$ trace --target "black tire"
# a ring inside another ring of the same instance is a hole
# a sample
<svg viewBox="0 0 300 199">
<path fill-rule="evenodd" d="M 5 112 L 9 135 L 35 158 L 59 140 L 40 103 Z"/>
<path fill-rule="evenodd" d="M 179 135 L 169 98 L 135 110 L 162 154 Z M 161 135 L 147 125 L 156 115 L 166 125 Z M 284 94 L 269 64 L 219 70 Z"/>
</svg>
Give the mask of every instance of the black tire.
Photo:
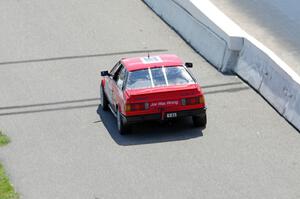
<svg viewBox="0 0 300 199">
<path fill-rule="evenodd" d="M 117 114 L 117 126 L 118 130 L 121 135 L 125 135 L 130 133 L 130 126 L 128 124 L 124 123 L 123 119 L 122 119 L 121 114 L 118 109 Z"/>
<path fill-rule="evenodd" d="M 100 94 L 101 100 L 100 98 L 101 102 L 100 100 L 101 104 L 102 110 L 107 111 L 109 109 L 108 105 L 108 101 L 103 89 L 103 88 L 102 84 L 100 87 Z"/>
<path fill-rule="evenodd" d="M 202 116 L 194 116 L 192 117 L 193 123 L 195 127 L 201 127 L 205 128 L 207 123 L 207 119 L 206 115 Z"/>
</svg>

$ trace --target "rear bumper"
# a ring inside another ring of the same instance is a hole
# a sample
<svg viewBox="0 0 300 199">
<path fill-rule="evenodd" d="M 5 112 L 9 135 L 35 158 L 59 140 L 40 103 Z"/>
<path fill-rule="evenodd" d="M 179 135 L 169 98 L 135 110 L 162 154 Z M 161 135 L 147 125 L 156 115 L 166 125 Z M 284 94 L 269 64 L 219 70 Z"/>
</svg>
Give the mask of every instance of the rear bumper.
<svg viewBox="0 0 300 199">
<path fill-rule="evenodd" d="M 162 114 L 158 113 L 159 114 L 151 114 L 145 115 L 131 116 L 125 117 L 127 116 L 122 116 L 123 118 L 123 122 L 130 124 L 145 121 L 149 121 L 153 120 L 157 121 L 166 120 L 171 120 L 168 118 L 164 118 L 162 115 Z M 176 119 L 177 118 L 192 116 L 197 116 L 204 117 L 206 114 L 206 106 L 205 108 L 188 110 L 173 112 L 171 113 L 176 113 L 177 115 Z M 167 112 L 163 115 L 166 115 L 169 112 Z M 172 119 L 174 119 L 173 117 Z"/>
</svg>

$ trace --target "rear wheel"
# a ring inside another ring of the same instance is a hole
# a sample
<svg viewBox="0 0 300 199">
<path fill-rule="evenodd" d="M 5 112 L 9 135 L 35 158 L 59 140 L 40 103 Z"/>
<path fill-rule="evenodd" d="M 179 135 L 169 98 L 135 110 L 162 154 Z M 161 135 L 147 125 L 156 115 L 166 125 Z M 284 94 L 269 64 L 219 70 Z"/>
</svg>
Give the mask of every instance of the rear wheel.
<svg viewBox="0 0 300 199">
<path fill-rule="evenodd" d="M 194 116 L 192 117 L 193 123 L 195 127 L 201 127 L 205 128 L 207 123 L 207 119 L 206 114 L 202 116 Z"/>
<path fill-rule="evenodd" d="M 108 101 L 106 96 L 104 92 L 103 86 L 101 84 L 100 89 L 101 104 L 102 110 L 107 111 L 108 109 Z"/>
<path fill-rule="evenodd" d="M 117 114 L 117 124 L 118 130 L 121 135 L 124 135 L 130 133 L 130 126 L 123 121 L 120 111 L 118 109 Z"/>
</svg>

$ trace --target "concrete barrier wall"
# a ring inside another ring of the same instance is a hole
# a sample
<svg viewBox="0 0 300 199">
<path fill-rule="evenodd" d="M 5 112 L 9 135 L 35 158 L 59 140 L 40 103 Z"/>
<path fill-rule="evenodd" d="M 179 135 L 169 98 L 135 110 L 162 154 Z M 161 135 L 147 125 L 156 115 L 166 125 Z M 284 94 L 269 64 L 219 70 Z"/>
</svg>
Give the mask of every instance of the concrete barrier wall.
<svg viewBox="0 0 300 199">
<path fill-rule="evenodd" d="M 223 72 L 229 72 L 228 67 L 232 67 L 235 63 L 238 53 L 237 49 L 241 48 L 243 42 L 241 37 L 231 37 L 229 36 L 217 26 L 213 25 L 212 21 L 208 19 L 206 15 L 199 11 L 198 7 L 189 1 L 183 0 L 145 0 L 146 3 L 162 18 L 169 24 L 190 44 L 202 55 L 219 70 Z"/>
<path fill-rule="evenodd" d="M 296 127 L 300 130 L 300 92 L 300 88 L 299 84 L 294 84 L 293 89 L 295 91 L 296 91 L 293 95 L 292 99 L 289 102 L 286 108 L 286 110 L 284 114 L 284 117 L 289 121 Z"/>
<path fill-rule="evenodd" d="M 300 77 L 276 55 L 262 44 L 244 32 L 207 0 L 203 0 L 199 1 L 195 0 L 144 0 L 149 6 L 171 26 L 192 46 L 221 72 L 228 73 L 234 73 L 238 75 L 256 89 L 283 116 L 297 128 L 300 130 Z"/>
<path fill-rule="evenodd" d="M 259 48 L 255 45 L 256 41 L 252 41 L 252 42 L 245 38 L 245 44 L 243 48 L 240 53 L 240 57 L 238 58 L 237 66 L 232 70 L 237 74 L 256 89 L 258 91 L 282 114 L 285 114 L 289 102 L 296 96 L 292 93 L 295 93 L 293 85 L 294 80 L 289 73 L 284 70 L 276 61 L 277 60 L 272 59 L 272 55 L 268 55 L 266 52 Z"/>
<path fill-rule="evenodd" d="M 244 46 L 240 53 L 236 67 L 232 68 L 234 72 L 251 85 L 270 103 L 272 104 L 275 109 L 298 129 L 300 130 L 300 80 L 299 75 L 295 73 L 292 69 L 270 50 L 261 43 L 248 35 L 244 41 Z"/>
</svg>

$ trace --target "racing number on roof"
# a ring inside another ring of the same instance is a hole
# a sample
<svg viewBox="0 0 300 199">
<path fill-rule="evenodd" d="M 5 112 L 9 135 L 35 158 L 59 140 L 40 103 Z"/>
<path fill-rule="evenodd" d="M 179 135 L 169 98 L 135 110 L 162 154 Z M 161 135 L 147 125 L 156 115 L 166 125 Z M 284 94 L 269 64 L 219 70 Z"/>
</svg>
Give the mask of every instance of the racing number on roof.
<svg viewBox="0 0 300 199">
<path fill-rule="evenodd" d="M 162 60 L 159 56 L 154 56 L 150 57 L 145 57 L 141 58 L 142 62 L 145 64 L 155 63 L 159 63 L 163 61 Z"/>
</svg>

